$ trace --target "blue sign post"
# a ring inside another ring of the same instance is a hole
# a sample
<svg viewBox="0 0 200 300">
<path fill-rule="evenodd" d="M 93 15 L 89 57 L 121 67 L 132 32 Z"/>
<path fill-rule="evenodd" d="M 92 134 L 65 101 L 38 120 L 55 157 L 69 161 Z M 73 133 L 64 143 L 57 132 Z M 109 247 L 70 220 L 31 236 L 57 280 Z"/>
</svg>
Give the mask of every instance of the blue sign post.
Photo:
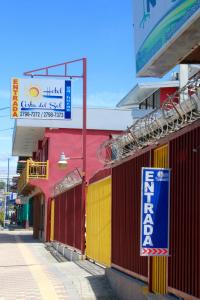
<svg viewBox="0 0 200 300">
<path fill-rule="evenodd" d="M 169 256 L 169 216 L 170 174 L 170 169 L 158 168 L 142 168 L 142 176 L 141 199 L 141 226 L 140 249 L 140 256 Z"/>
</svg>

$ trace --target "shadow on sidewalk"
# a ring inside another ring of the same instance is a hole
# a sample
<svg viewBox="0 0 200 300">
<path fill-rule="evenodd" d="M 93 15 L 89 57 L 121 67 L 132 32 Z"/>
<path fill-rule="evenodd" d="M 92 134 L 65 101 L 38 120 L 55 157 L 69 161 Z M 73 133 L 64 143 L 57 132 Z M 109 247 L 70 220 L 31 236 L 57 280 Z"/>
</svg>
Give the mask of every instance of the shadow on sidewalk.
<svg viewBox="0 0 200 300">
<path fill-rule="evenodd" d="M 0 244 L 5 243 L 26 243 L 42 243 L 40 240 L 36 239 L 33 238 L 33 234 L 32 230 L 29 230 L 23 229 L 19 227 L 19 229 L 17 228 L 9 230 L 9 227 L 8 230 L 4 229 L 5 230 L 0 231 Z M 19 239 L 15 237 L 20 237 Z"/>
<path fill-rule="evenodd" d="M 90 286 L 92 289 L 95 295 L 96 299 L 113 300 L 117 300 L 118 298 L 114 294 L 112 289 L 105 275 L 100 275 L 94 276 L 95 275 L 87 277 L 87 279 L 89 282 Z"/>
<path fill-rule="evenodd" d="M 75 261 L 74 263 L 82 269 L 86 271 L 88 273 L 92 275 L 87 277 L 86 277 L 95 295 L 96 299 L 107 300 L 117 300 L 118 298 L 114 294 L 112 289 L 105 275 L 105 268 L 102 267 L 94 263 L 87 260 L 82 260 L 84 261 Z"/>
</svg>

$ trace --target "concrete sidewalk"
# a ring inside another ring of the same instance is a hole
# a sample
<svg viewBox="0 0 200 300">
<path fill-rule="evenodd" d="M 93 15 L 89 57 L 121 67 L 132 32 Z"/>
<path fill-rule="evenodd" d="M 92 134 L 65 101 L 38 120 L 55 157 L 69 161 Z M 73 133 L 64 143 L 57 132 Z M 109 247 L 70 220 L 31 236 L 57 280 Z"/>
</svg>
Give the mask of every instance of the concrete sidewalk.
<svg viewBox="0 0 200 300">
<path fill-rule="evenodd" d="M 22 230 L 16 231 L 0 231 L 0 300 L 38 300 L 42 299 L 49 300 L 62 300 L 67 299 L 76 300 L 83 299 L 87 300 L 98 299 L 116 299 L 105 277 L 103 269 L 96 267 L 93 268 L 92 264 L 82 261 L 77 263 L 71 262 L 66 262 L 58 263 L 55 259 L 45 248 L 44 244 L 33 239 L 31 231 Z"/>
</svg>

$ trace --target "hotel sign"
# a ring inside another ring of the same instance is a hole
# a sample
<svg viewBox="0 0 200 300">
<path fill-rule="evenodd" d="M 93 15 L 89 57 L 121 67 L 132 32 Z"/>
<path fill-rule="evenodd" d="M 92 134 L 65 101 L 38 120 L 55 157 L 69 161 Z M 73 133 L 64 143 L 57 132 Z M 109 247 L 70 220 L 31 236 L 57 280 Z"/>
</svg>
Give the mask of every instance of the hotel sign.
<svg viewBox="0 0 200 300">
<path fill-rule="evenodd" d="M 11 118 L 30 119 L 52 119 L 50 120 L 59 119 L 71 119 L 71 81 L 57 80 L 47 80 L 29 79 L 25 79 L 13 78 L 11 85 L 12 92 L 11 101 Z"/>
</svg>

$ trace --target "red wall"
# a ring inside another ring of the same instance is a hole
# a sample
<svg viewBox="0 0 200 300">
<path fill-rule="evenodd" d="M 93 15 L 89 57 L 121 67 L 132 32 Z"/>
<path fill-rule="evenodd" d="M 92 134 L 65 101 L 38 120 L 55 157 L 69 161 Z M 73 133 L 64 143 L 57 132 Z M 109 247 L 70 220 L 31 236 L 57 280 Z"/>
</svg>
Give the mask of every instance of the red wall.
<svg viewBox="0 0 200 300">
<path fill-rule="evenodd" d="M 40 187 L 46 196 L 46 201 L 52 194 L 54 185 L 64 178 L 68 173 L 76 168 L 82 168 L 82 160 L 69 160 L 67 169 L 63 170 L 59 169 L 57 165 L 61 152 L 64 152 L 66 156 L 71 157 L 78 157 L 82 156 L 82 129 L 46 129 L 44 139 L 48 138 L 49 150 L 48 148 L 49 170 L 49 180 L 32 180 L 31 183 L 32 185 Z M 111 131 L 91 130 L 87 130 L 87 181 L 97 170 L 102 168 L 102 165 L 99 161 L 96 153 L 98 148 L 101 143 L 109 138 L 110 134 L 117 134 L 121 132 Z"/>
<path fill-rule="evenodd" d="M 166 88 L 161 88 L 160 91 L 160 105 L 161 107 L 163 103 L 167 98 L 168 96 L 173 94 L 179 89 L 175 87 L 168 87 Z"/>
<path fill-rule="evenodd" d="M 199 299 L 200 297 L 200 148 L 195 153 L 193 150 L 200 145 L 200 127 L 199 127 L 175 139 L 170 142 L 170 167 L 172 170 L 171 177 L 170 232 L 170 252 L 168 273 L 169 279 L 169 287 L 183 292 L 193 296 Z"/>
<path fill-rule="evenodd" d="M 82 233 L 83 211 L 83 205 L 81 197 L 82 184 L 76 187 L 66 192 L 55 197 L 55 215 L 54 232 L 54 236 L 55 240 L 73 247 L 80 250 L 84 251 L 84 233 Z"/>
<path fill-rule="evenodd" d="M 121 268 L 122 271 L 129 272 L 133 272 L 138 275 L 147 278 L 148 274 L 148 264 L 147 257 L 140 257 L 140 218 L 141 194 L 141 168 L 150 166 L 150 152 L 147 152 L 135 158 L 112 169 L 112 242 L 112 252 L 111 259 L 112 265 L 116 268 Z"/>
</svg>

